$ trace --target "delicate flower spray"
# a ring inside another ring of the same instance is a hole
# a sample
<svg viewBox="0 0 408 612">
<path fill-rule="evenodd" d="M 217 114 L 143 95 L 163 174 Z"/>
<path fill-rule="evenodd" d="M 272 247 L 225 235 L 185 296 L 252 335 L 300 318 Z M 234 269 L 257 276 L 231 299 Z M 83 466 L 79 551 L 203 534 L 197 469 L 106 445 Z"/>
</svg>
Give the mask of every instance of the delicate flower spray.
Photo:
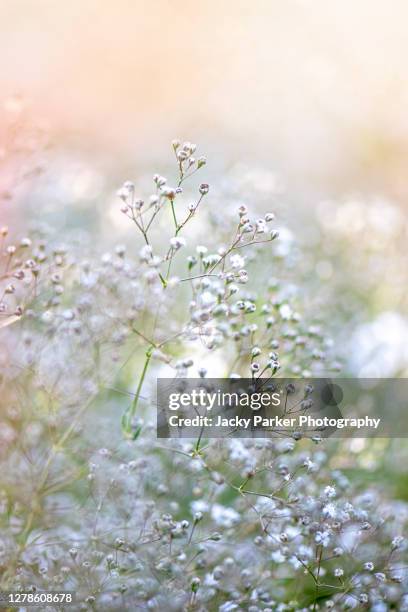
<svg viewBox="0 0 408 612">
<path fill-rule="evenodd" d="M 304 323 L 301 303 L 289 299 L 282 282 L 270 278 L 269 263 L 276 271 L 274 214 L 255 217 L 240 202 L 234 211 L 230 228 L 209 225 L 212 191 L 207 183 L 198 183 L 192 194 L 185 187 L 207 165 L 192 143 L 172 142 L 178 176 L 172 185 L 160 174 L 153 175 L 153 193 L 142 200 L 134 182 L 126 182 L 118 193 L 122 213 L 133 223 L 140 238 L 138 246 L 120 245 L 99 257 L 84 247 L 63 247 L 39 232 L 14 242 L 4 228 L 1 233 L 2 408 L 0 434 L 0 590 L 68 590 L 76 593 L 78 610 L 262 611 L 335 610 L 407 610 L 407 548 L 404 536 L 408 519 L 407 503 L 388 499 L 378 485 L 359 487 L 336 468 L 338 442 L 284 438 L 276 439 L 160 440 L 156 439 L 154 401 L 149 397 L 153 368 L 166 367 L 176 376 L 207 376 L 207 363 L 195 361 L 195 347 L 219 358 L 225 376 L 270 377 L 279 374 L 304 377 L 336 369 L 328 340 L 314 321 Z M 201 213 L 206 231 L 199 235 L 194 224 Z M 259 273 L 267 260 L 268 279 Z"/>
<path fill-rule="evenodd" d="M 248 273 L 245 267 L 244 249 L 256 245 L 270 243 L 278 237 L 278 232 L 267 227 L 274 219 L 274 214 L 268 214 L 263 218 L 251 223 L 246 206 L 240 205 L 238 212 L 238 218 L 232 238 L 227 246 L 222 246 L 213 253 L 209 253 L 207 247 L 198 244 L 194 253 L 187 258 L 186 276 L 182 278 L 171 276 L 173 262 L 188 243 L 184 235 L 188 230 L 187 225 L 199 211 L 200 206 L 210 190 L 208 183 L 200 183 L 196 201 L 178 213 L 177 199 L 183 192 L 182 184 L 207 164 L 204 157 L 194 158 L 196 144 L 173 141 L 173 148 L 178 167 L 177 187 L 169 187 L 166 178 L 157 174 L 153 178 L 157 192 L 149 197 L 148 204 L 136 197 L 134 184 L 128 180 L 117 193 L 123 202 L 122 212 L 131 219 L 141 234 L 145 243 L 140 253 L 141 259 L 151 270 L 147 277 L 151 284 L 161 283 L 161 295 L 156 296 L 159 303 L 150 336 L 146 341 L 146 357 L 133 402 L 123 416 L 122 423 L 124 433 L 133 437 L 141 432 L 137 425 L 132 434 L 132 426 L 147 370 L 155 351 L 160 351 L 160 355 L 175 342 L 179 344 L 188 339 L 193 339 L 200 335 L 208 337 L 207 345 L 211 349 L 227 340 L 246 318 L 240 312 L 249 314 L 256 311 L 255 300 L 237 301 L 235 297 L 239 290 L 239 286 L 248 282 Z M 156 327 L 159 317 L 164 315 L 160 304 L 165 302 L 169 284 L 173 294 L 178 286 L 189 284 L 192 298 L 186 309 L 186 316 L 174 338 L 157 338 L 160 333 Z M 165 215 L 169 207 L 174 225 L 174 234 L 169 240 L 169 248 L 160 251 L 152 244 L 150 236 L 160 213 Z M 194 363 L 185 359 L 178 365 L 179 374 L 185 373 Z M 142 339 L 147 331 L 135 331 Z M 257 327 L 253 325 L 251 335 L 255 334 Z M 276 363 L 273 368 L 279 369 Z"/>
</svg>

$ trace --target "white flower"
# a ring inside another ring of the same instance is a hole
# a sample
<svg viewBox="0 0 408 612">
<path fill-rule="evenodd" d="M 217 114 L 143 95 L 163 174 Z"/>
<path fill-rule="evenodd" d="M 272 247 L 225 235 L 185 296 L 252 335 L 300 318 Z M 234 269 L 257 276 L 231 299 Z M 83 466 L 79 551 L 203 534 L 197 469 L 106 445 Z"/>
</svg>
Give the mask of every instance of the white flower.
<svg viewBox="0 0 408 612">
<path fill-rule="evenodd" d="M 308 456 L 304 461 L 303 466 L 309 471 L 314 471 L 316 468 L 317 467 L 315 463 L 314 464 Z"/>
<path fill-rule="evenodd" d="M 248 460 L 251 456 L 250 450 L 246 448 L 242 441 L 238 439 L 232 439 L 229 443 L 230 459 L 233 461 L 241 461 Z"/>
<path fill-rule="evenodd" d="M 278 551 L 274 551 L 271 555 L 271 559 L 276 563 L 282 563 L 285 561 L 285 557 L 281 552 L 280 550 L 276 550 Z"/>
<path fill-rule="evenodd" d="M 184 238 L 180 237 L 174 237 L 170 239 L 170 243 L 171 247 L 175 250 L 177 250 L 186 245 L 186 242 Z"/>
<path fill-rule="evenodd" d="M 279 311 L 282 318 L 286 320 L 290 319 L 292 315 L 292 311 L 291 307 L 287 304 L 283 304 L 280 308 Z"/>
<path fill-rule="evenodd" d="M 155 182 L 158 187 L 162 187 L 166 184 L 167 180 L 166 178 L 160 175 L 156 174 L 153 177 L 154 182 Z"/>
<path fill-rule="evenodd" d="M 348 595 L 344 598 L 343 609 L 347 610 L 351 610 L 355 608 L 358 604 L 354 596 L 353 596 Z"/>
<path fill-rule="evenodd" d="M 230 262 L 233 269 L 237 269 L 238 270 L 244 267 L 245 261 L 244 257 L 238 254 L 237 254 L 230 256 Z"/>
<path fill-rule="evenodd" d="M 330 533 L 327 531 L 321 532 L 323 531 L 317 531 L 315 537 L 315 541 L 317 544 L 321 544 L 323 547 L 327 547 L 330 541 Z"/>
<path fill-rule="evenodd" d="M 240 517 L 239 513 L 235 510 L 216 503 L 212 506 L 211 511 L 211 516 L 217 525 L 225 527 L 231 527 L 236 524 L 240 521 Z"/>
<path fill-rule="evenodd" d="M 219 612 L 232 612 L 236 610 L 238 610 L 239 606 L 235 603 L 230 601 L 227 601 L 219 607 Z"/>
<path fill-rule="evenodd" d="M 217 299 L 215 295 L 212 292 L 208 291 L 204 291 L 201 295 L 201 302 L 203 306 L 211 306 L 216 303 Z"/>
<path fill-rule="evenodd" d="M 395 550 L 401 547 L 401 546 L 404 541 L 404 537 L 400 536 L 396 536 L 392 541 L 392 546 L 393 550 Z"/>
<path fill-rule="evenodd" d="M 73 310 L 69 309 L 67 309 L 62 312 L 62 316 L 66 321 L 72 320 L 75 318 L 75 314 Z"/>
<path fill-rule="evenodd" d="M 195 500 L 191 502 L 191 510 L 193 514 L 200 513 L 198 512 L 203 513 L 208 512 L 209 508 L 209 504 L 203 500 Z"/>
<path fill-rule="evenodd" d="M 238 274 L 237 282 L 244 284 L 248 281 L 248 274 L 246 270 L 242 269 L 241 269 Z"/>
<path fill-rule="evenodd" d="M 152 247 L 149 245 L 144 245 L 139 252 L 139 256 L 142 261 L 146 261 L 146 262 L 150 260 L 152 256 Z"/>
<path fill-rule="evenodd" d="M 197 254 L 201 256 L 205 255 L 208 251 L 207 247 L 199 245 L 196 248 L 196 250 Z"/>
<path fill-rule="evenodd" d="M 155 268 L 157 268 L 161 263 L 161 258 L 157 256 L 153 256 L 148 262 L 149 266 Z"/>
<path fill-rule="evenodd" d="M 335 505 L 332 503 L 328 503 L 323 507 L 322 514 L 327 518 L 335 518 L 337 513 Z"/>
<path fill-rule="evenodd" d="M 267 231 L 267 227 L 264 220 L 258 220 L 256 224 L 256 232 L 259 233 L 264 233 Z"/>
<path fill-rule="evenodd" d="M 176 276 L 171 276 L 167 281 L 167 287 L 169 288 L 173 288 L 178 286 L 180 282 L 180 278 Z"/>
<path fill-rule="evenodd" d="M 328 499 L 332 498 L 336 496 L 336 490 L 334 486 L 326 486 L 324 490 L 324 493 L 325 497 L 330 498 Z"/>
<path fill-rule="evenodd" d="M 54 315 L 53 311 L 49 310 L 46 310 L 41 316 L 41 320 L 45 323 L 49 323 L 54 319 Z"/>
<path fill-rule="evenodd" d="M 169 199 L 172 200 L 176 197 L 176 189 L 171 187 L 163 187 L 162 190 L 162 194 Z"/>
<path fill-rule="evenodd" d="M 121 199 L 125 201 L 128 197 L 130 193 L 129 190 L 124 187 L 121 187 L 117 192 L 117 196 Z"/>
</svg>

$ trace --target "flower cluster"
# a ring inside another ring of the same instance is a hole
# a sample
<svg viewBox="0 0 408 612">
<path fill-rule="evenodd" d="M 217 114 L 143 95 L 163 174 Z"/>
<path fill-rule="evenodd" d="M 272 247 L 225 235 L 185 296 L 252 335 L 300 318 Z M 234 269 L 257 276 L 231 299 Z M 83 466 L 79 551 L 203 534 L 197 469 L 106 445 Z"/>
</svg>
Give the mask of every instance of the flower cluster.
<svg viewBox="0 0 408 612">
<path fill-rule="evenodd" d="M 212 192 L 204 181 L 188 192 L 184 185 L 206 166 L 205 157 L 196 157 L 196 144 L 172 142 L 178 176 L 171 182 L 155 173 L 151 195 L 137 194 L 137 182 L 127 181 L 118 193 L 120 211 L 133 223 L 139 240 L 101 254 L 55 245 L 52 236 L 34 236 L 11 242 L 6 229 L 2 229 L 2 323 L 2 402 L 0 430 L 0 546 L 1 590 L 68 590 L 76 593 L 75 610 L 276 611 L 365 609 L 380 612 L 392 609 L 407 610 L 407 546 L 403 536 L 408 522 L 408 505 L 390 499 L 375 485 L 364 490 L 333 466 L 336 442 L 292 438 L 245 440 L 156 440 L 153 381 L 157 375 L 205 377 L 216 360 L 218 376 L 268 378 L 280 375 L 305 377 L 338 370 L 330 342 L 316 321 L 308 321 L 298 300 L 291 298 L 282 281 L 258 275 L 259 263 L 279 269 L 273 252 L 278 236 L 273 213 L 254 215 L 245 204 L 237 204 L 229 232 L 219 231 L 206 216 Z M 203 234 L 188 233 L 203 208 Z"/>
</svg>

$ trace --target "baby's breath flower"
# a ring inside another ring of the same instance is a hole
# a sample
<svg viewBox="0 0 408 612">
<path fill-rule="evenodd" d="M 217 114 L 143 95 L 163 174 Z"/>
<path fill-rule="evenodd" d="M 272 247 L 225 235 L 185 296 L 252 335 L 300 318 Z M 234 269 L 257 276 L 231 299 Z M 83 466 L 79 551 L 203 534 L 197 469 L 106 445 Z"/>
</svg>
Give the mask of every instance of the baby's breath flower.
<svg viewBox="0 0 408 612">
<path fill-rule="evenodd" d="M 170 239 L 170 243 L 171 247 L 175 250 L 177 250 L 186 245 L 186 242 L 184 238 L 180 237 L 174 237 Z"/>
<path fill-rule="evenodd" d="M 392 550 L 396 550 L 399 548 L 400 548 L 404 541 L 404 537 L 400 536 L 396 536 L 392 541 Z"/>
<path fill-rule="evenodd" d="M 238 270 L 242 269 L 245 264 L 245 259 L 241 256 L 237 254 L 230 256 L 230 263 L 232 268 Z"/>
<path fill-rule="evenodd" d="M 206 195 L 208 193 L 209 189 L 209 185 L 205 183 L 202 183 L 199 188 L 199 191 L 201 195 Z"/>
<path fill-rule="evenodd" d="M 175 188 L 167 187 L 162 187 L 162 194 L 167 198 L 170 200 L 174 200 L 176 196 L 176 190 Z"/>
<path fill-rule="evenodd" d="M 164 177 L 158 174 L 155 174 L 153 177 L 153 181 L 156 183 L 157 187 L 161 188 L 167 183 L 167 179 Z"/>
<path fill-rule="evenodd" d="M 327 531 L 317 531 L 315 535 L 315 540 L 316 544 L 319 544 L 323 546 L 323 547 L 327 547 L 329 545 L 330 541 L 330 533 Z"/>
<path fill-rule="evenodd" d="M 9 242 L 7 230 L 2 232 L 2 275 L 1 324 L 20 315 L 24 320 L 3 330 L 1 348 L 3 413 L 0 431 L 3 488 L 0 492 L 0 513 L 3 517 L 0 538 L 0 567 L 6 568 L 7 589 L 75 590 L 81 609 L 148 609 L 259 610 L 283 612 L 315 607 L 342 608 L 404 609 L 405 548 L 402 536 L 407 522 L 406 503 L 390 500 L 373 482 L 368 495 L 338 471 L 338 451 L 329 443 L 294 428 L 286 435 L 274 431 L 266 439 L 251 430 L 247 438 L 156 438 L 154 379 L 167 376 L 182 394 L 192 376 L 203 390 L 213 390 L 210 371 L 228 376 L 234 390 L 245 386 L 245 375 L 254 394 L 263 385 L 271 391 L 279 385 L 277 374 L 311 378 L 333 363 L 332 347 L 318 324 L 309 325 L 296 288 L 274 278 L 267 280 L 258 261 L 267 261 L 285 278 L 285 256 L 271 245 L 273 213 L 249 213 L 245 205 L 240 206 L 228 228 L 228 202 L 220 219 L 216 205 L 189 235 L 190 220 L 200 214 L 197 207 L 209 189 L 204 182 L 197 198 L 174 204 L 182 189 L 189 199 L 188 180 L 205 162 L 193 143 L 174 141 L 176 187 L 171 187 L 161 174 L 154 175 L 153 194 L 136 198 L 134 183 L 126 182 L 119 191 L 119 205 L 135 232 L 127 247 L 119 244 L 103 255 L 93 255 L 91 240 L 86 239 L 87 258 L 82 257 L 76 238 L 67 249 L 37 237 L 43 230 Z M 284 387 L 287 413 L 313 410 L 314 386 L 300 388 L 297 381 Z M 292 280 L 301 257 L 297 255 L 288 262 Z M 112 422 L 122 406 L 122 432 Z M 218 412 L 199 408 L 198 412 L 214 419 Z M 174 413 L 182 417 L 189 413 L 183 404 Z M 192 252 L 176 254 L 187 243 Z M 330 239 L 317 229 L 322 241 Z M 202 236 L 194 243 L 196 230 Z M 331 599 L 322 603 L 330 590 Z M 209 249 L 199 243 L 208 240 Z"/>
</svg>

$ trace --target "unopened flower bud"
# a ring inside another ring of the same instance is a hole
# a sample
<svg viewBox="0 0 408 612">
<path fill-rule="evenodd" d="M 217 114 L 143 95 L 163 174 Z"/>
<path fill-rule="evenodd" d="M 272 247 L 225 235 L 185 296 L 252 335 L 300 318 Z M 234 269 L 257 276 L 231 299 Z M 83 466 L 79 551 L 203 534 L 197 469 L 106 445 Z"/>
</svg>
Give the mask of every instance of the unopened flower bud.
<svg viewBox="0 0 408 612">
<path fill-rule="evenodd" d="M 205 183 L 202 183 L 199 188 L 199 191 L 201 195 L 206 195 L 208 193 L 209 189 L 209 185 Z"/>
<path fill-rule="evenodd" d="M 201 581 L 199 577 L 194 577 L 191 581 L 191 589 L 193 593 L 196 593 L 200 587 Z"/>
</svg>

